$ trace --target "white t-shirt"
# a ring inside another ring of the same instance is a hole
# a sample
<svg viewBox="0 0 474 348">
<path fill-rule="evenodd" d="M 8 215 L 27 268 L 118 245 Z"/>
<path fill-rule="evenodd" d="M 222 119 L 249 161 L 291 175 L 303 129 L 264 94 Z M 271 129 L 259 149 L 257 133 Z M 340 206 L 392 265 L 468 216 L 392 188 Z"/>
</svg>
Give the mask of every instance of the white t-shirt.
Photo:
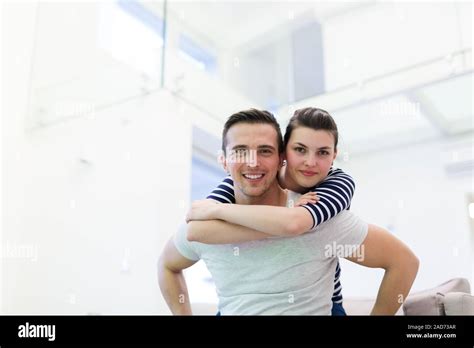
<svg viewBox="0 0 474 348">
<path fill-rule="evenodd" d="M 354 253 L 356 248 L 365 240 L 369 225 L 348 211 L 344 211 L 305 234 L 294 237 L 280 237 L 237 244 L 211 245 L 195 242 L 189 242 L 186 237 L 187 225 L 183 224 L 174 238 L 175 247 L 184 257 L 196 261 L 200 259 L 204 261 L 214 280 L 219 300 L 218 308 L 222 315 L 331 315 L 332 297 L 334 290 L 334 276 L 339 257 L 349 256 Z M 299 194 L 289 192 L 287 205 L 297 201 Z"/>
</svg>

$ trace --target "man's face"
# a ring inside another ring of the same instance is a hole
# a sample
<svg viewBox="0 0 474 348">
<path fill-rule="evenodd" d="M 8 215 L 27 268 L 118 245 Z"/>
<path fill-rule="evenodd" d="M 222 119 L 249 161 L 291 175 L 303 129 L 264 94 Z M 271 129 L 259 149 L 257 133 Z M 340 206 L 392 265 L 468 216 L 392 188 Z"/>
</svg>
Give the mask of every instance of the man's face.
<svg viewBox="0 0 474 348">
<path fill-rule="evenodd" d="M 234 183 L 234 188 L 236 195 L 242 195 L 246 198 L 253 198 L 263 196 L 272 185 L 276 185 L 276 176 L 281 164 L 281 159 L 278 152 L 277 133 L 273 126 L 266 124 L 237 123 L 230 128 L 226 136 L 227 140 L 226 157 L 224 165 L 225 169 L 229 172 L 233 179 Z"/>
</svg>

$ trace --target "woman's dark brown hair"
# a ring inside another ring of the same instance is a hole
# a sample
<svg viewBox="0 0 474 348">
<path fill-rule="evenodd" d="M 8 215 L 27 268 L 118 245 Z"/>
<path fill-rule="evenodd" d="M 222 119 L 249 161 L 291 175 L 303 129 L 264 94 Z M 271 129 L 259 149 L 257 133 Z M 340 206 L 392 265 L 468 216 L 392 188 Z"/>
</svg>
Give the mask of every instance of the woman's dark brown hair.
<svg viewBox="0 0 474 348">
<path fill-rule="evenodd" d="M 337 150 L 338 138 L 338 131 L 337 126 L 334 120 L 330 114 L 326 111 L 322 109 L 312 107 L 309 107 L 296 110 L 294 114 L 288 123 L 284 137 L 284 145 L 286 149 L 288 143 L 291 136 L 292 131 L 298 127 L 307 127 L 316 130 L 324 130 L 330 132 L 334 137 L 335 144 L 334 146 L 334 150 Z"/>
</svg>

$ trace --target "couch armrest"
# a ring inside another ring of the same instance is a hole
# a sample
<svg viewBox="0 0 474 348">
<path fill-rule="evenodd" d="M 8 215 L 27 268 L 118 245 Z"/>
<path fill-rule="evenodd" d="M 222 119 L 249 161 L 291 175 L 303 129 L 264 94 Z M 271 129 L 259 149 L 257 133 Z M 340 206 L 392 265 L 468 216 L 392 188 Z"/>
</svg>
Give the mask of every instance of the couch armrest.
<svg viewBox="0 0 474 348">
<path fill-rule="evenodd" d="M 444 297 L 444 307 L 446 315 L 474 315 L 474 296 L 461 292 L 453 292 L 447 293 Z"/>
</svg>

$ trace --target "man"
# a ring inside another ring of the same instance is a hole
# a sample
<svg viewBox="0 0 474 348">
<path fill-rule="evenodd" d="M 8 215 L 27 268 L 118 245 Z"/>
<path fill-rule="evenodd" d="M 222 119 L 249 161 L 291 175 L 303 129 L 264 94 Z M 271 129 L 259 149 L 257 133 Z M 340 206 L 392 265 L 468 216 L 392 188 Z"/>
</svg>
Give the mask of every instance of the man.
<svg viewBox="0 0 474 348">
<path fill-rule="evenodd" d="M 160 258 L 158 270 L 160 288 L 173 314 L 192 314 L 185 280 L 181 271 L 203 258 L 215 281 L 219 300 L 219 311 L 223 314 L 314 314 L 330 315 L 331 311 L 334 276 L 338 256 L 342 256 L 361 265 L 384 268 L 385 273 L 372 314 L 394 314 L 407 295 L 416 275 L 419 261 L 405 245 L 385 231 L 375 226 L 369 226 L 346 210 L 308 233 L 299 236 L 286 238 L 271 238 L 238 244 L 210 245 L 194 242 L 192 233 L 188 234 L 188 229 L 219 228 L 225 233 L 244 227 L 217 220 L 207 221 L 194 221 L 182 226 L 174 238 L 168 242 Z M 292 193 L 288 194 L 279 187 L 275 177 L 281 165 L 282 139 L 278 124 L 271 113 L 255 110 L 249 110 L 232 115 L 226 123 L 223 134 L 224 148 L 230 149 L 230 153 L 226 153 L 225 167 L 230 173 L 235 183 L 236 204 L 286 206 L 289 201 L 298 198 Z M 248 156 L 249 152 L 257 155 Z"/>
</svg>

